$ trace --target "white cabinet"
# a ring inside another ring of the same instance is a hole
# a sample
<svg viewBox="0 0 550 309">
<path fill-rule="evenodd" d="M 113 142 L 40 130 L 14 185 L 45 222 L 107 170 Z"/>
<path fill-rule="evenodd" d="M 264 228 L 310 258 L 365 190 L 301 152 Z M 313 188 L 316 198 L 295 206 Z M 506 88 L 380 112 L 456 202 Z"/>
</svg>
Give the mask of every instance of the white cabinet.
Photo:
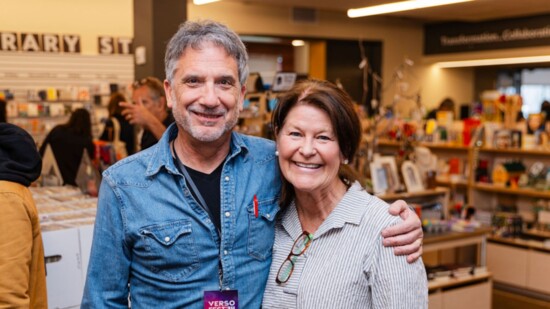
<svg viewBox="0 0 550 309">
<path fill-rule="evenodd" d="M 527 285 L 527 250 L 510 246 L 492 243 L 487 243 L 487 266 L 493 274 L 494 280 L 517 286 L 524 287 Z"/>
<path fill-rule="evenodd" d="M 532 250 L 528 252 L 528 256 L 527 263 L 528 261 L 527 283 L 527 287 L 534 290 L 545 293 L 550 294 L 550 252 L 544 252 Z"/>
<path fill-rule="evenodd" d="M 468 286 L 445 291 L 443 295 L 443 309 L 462 309 L 466 308 L 487 309 L 491 308 L 492 281 L 488 281 Z"/>
<path fill-rule="evenodd" d="M 487 244 L 487 265 L 493 274 L 494 282 L 501 283 L 532 291 L 530 293 L 540 293 L 546 297 L 550 297 L 550 274 L 549 270 L 550 260 L 550 250 L 543 248 L 534 248 L 535 244 L 517 239 L 513 240 L 509 239 L 496 239 Z M 498 241 L 498 243 L 493 242 Z"/>
</svg>

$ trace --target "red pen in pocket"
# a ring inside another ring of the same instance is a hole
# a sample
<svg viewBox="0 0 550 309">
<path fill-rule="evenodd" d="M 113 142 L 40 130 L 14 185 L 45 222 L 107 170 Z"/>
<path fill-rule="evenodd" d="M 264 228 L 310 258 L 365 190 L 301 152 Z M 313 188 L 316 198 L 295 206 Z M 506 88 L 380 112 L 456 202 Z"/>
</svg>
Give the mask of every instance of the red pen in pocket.
<svg viewBox="0 0 550 309">
<path fill-rule="evenodd" d="M 258 208 L 258 200 L 256 195 L 255 194 L 253 200 L 254 214 L 255 218 L 258 218 L 258 213 L 259 209 Z"/>
</svg>

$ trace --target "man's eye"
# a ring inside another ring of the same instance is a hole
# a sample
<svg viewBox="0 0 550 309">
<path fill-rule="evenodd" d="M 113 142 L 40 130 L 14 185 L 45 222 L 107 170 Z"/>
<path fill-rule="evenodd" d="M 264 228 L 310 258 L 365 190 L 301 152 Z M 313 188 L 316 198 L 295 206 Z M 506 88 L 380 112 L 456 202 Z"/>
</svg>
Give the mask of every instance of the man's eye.
<svg viewBox="0 0 550 309">
<path fill-rule="evenodd" d="M 184 82 L 188 85 L 195 85 L 199 83 L 199 80 L 196 78 L 190 78 L 188 79 Z"/>
<path fill-rule="evenodd" d="M 219 81 L 219 84 L 225 87 L 225 86 L 229 87 L 233 85 L 233 82 L 229 80 L 225 79 L 223 79 Z"/>
</svg>

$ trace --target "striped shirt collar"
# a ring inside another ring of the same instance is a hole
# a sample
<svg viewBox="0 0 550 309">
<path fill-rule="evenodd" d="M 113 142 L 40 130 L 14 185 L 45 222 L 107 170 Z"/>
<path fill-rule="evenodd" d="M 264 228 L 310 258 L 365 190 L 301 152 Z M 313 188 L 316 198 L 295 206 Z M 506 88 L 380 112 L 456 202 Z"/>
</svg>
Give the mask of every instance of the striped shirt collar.
<svg viewBox="0 0 550 309">
<path fill-rule="evenodd" d="M 359 225 L 370 202 L 372 196 L 367 193 L 361 186 L 359 182 L 355 182 L 348 190 L 342 199 L 335 208 L 325 220 L 314 234 L 314 239 L 333 229 L 341 228 L 347 223 L 355 225 Z M 292 238 L 292 239 L 296 239 L 302 232 L 301 224 L 298 215 L 295 202 L 293 201 L 287 208 L 282 217 L 281 221 L 283 227 Z"/>
</svg>

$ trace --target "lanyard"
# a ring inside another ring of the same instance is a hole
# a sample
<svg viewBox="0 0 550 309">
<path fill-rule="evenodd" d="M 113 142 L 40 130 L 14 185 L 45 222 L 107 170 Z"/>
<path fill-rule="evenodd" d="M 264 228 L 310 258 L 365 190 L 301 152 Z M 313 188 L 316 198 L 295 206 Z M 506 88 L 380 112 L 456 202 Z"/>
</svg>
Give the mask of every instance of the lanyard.
<svg viewBox="0 0 550 309">
<path fill-rule="evenodd" d="M 179 159 L 175 150 L 175 141 L 172 141 L 172 151 L 173 151 L 178 170 L 183 173 L 185 179 L 187 183 L 191 188 L 195 194 L 195 196 L 198 200 L 198 204 L 205 210 L 211 219 L 213 218 L 213 215 L 204 199 L 184 165 Z M 218 271 L 219 279 L 219 284 L 221 290 L 222 288 L 223 272 L 221 260 L 219 257 Z M 220 238 L 221 243 L 221 231 L 216 227 L 218 234 Z M 220 255 L 219 251 L 218 258 Z"/>
</svg>

